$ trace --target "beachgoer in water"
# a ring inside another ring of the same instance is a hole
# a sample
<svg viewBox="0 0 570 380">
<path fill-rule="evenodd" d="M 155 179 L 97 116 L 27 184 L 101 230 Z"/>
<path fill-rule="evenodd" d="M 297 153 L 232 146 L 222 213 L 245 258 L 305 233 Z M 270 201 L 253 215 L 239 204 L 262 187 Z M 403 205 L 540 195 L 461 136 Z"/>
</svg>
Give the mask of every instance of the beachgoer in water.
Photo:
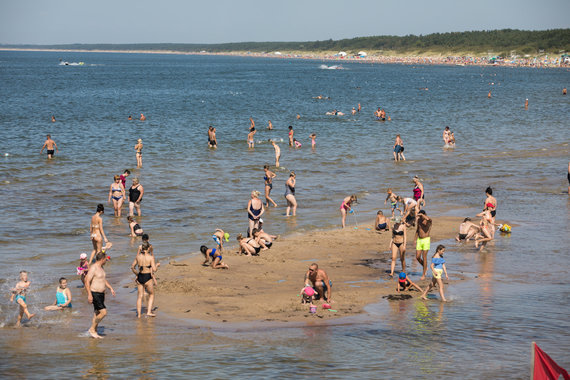
<svg viewBox="0 0 570 380">
<path fill-rule="evenodd" d="M 484 210 L 486 209 L 490 211 L 490 214 L 494 219 L 496 215 L 497 202 L 496 198 L 492 196 L 493 191 L 491 187 L 488 187 L 485 192 L 486 192 L 486 198 L 484 202 Z"/>
<path fill-rule="evenodd" d="M 119 176 L 124 189 L 126 189 L 126 178 L 131 174 L 130 170 L 126 169 L 125 169 L 123 174 Z M 126 200 L 126 197 L 125 198 Z"/>
<path fill-rule="evenodd" d="M 266 206 L 269 207 L 269 202 L 271 202 L 275 208 L 277 205 L 272 199 L 270 196 L 270 192 L 271 192 L 273 186 L 272 182 L 276 175 L 275 173 L 269 170 L 269 166 L 268 165 L 264 165 L 264 172 L 265 190 Z"/>
<path fill-rule="evenodd" d="M 138 216 L 142 216 L 140 206 L 144 193 L 144 188 L 139 182 L 138 178 L 133 178 L 132 185 L 129 189 L 129 216 L 134 216 L 134 210 L 136 209 Z"/>
<path fill-rule="evenodd" d="M 140 121 L 144 121 L 146 120 L 146 116 L 142 113 L 140 115 Z"/>
<path fill-rule="evenodd" d="M 225 238 L 227 243 L 229 237 L 229 233 L 227 236 L 226 233 L 221 229 L 217 228 L 212 236 L 212 238 L 217 245 L 216 248 L 221 252 L 219 253 L 223 253 L 224 249 L 223 248 L 223 241 Z"/>
<path fill-rule="evenodd" d="M 562 93 L 562 95 L 567 95 L 567 88 L 563 88 Z"/>
<path fill-rule="evenodd" d="M 298 140 L 294 139 L 293 138 L 294 147 L 297 149 L 301 147 L 302 145 Z"/>
<path fill-rule="evenodd" d="M 390 244 L 390 248 L 392 253 L 392 259 L 391 263 L 390 276 L 393 276 L 397 257 L 399 252 L 402 268 L 402 272 L 406 271 L 405 255 L 406 251 L 407 237 L 406 225 L 402 222 L 400 217 L 396 217 L 394 225 L 392 229 L 392 236 Z"/>
<path fill-rule="evenodd" d="M 88 264 L 91 264 L 96 253 L 102 251 L 103 247 L 103 240 L 107 245 L 108 241 L 103 230 L 103 222 L 101 217 L 104 212 L 104 208 L 103 204 L 98 204 L 96 214 L 92 216 L 90 227 L 90 235 L 93 247 Z"/>
<path fill-rule="evenodd" d="M 72 308 L 71 300 L 72 302 L 72 296 L 70 290 L 67 286 L 67 279 L 62 276 L 59 280 L 59 284 L 56 290 L 56 299 L 53 304 L 45 307 L 44 310 L 49 311 L 62 310 L 66 308 Z"/>
<path fill-rule="evenodd" d="M 309 268 L 305 275 L 304 282 L 304 287 L 312 286 L 317 293 L 316 299 L 322 299 L 330 303 L 332 302 L 332 282 L 327 274 L 324 270 L 318 268 L 318 264 L 312 263 Z"/>
<path fill-rule="evenodd" d="M 130 235 L 131 237 L 135 237 L 142 236 L 143 234 L 143 230 L 141 226 L 135 221 L 134 217 L 129 215 L 127 218 L 129 225 Z"/>
<path fill-rule="evenodd" d="M 292 126 L 290 126 L 288 127 L 289 131 L 288 134 L 289 142 L 289 146 L 293 146 L 293 141 L 294 131 Z"/>
<path fill-rule="evenodd" d="M 51 121 L 54 122 L 56 122 L 55 116 L 53 114 L 51 117 Z"/>
<path fill-rule="evenodd" d="M 258 227 L 260 217 L 264 213 L 265 209 L 262 201 L 258 198 L 261 192 L 257 191 L 251 191 L 251 198 L 247 204 L 248 222 L 248 237 L 251 236 L 251 232 L 253 229 Z"/>
<path fill-rule="evenodd" d="M 403 154 L 404 148 L 403 144 L 403 140 L 401 139 L 400 134 L 397 134 L 394 145 L 393 149 L 395 149 L 393 153 L 395 161 L 405 160 L 405 156 Z"/>
<path fill-rule="evenodd" d="M 400 272 L 398 280 L 396 282 L 396 292 L 399 293 L 402 291 L 411 290 L 412 287 L 416 288 L 419 291 L 423 293 L 423 289 L 413 282 L 407 277 L 406 273 L 402 271 L 403 272 Z"/>
<path fill-rule="evenodd" d="M 273 125 L 270 119 L 268 122 L 268 126 L 267 128 L 268 130 L 272 130 L 273 129 Z"/>
<path fill-rule="evenodd" d="M 47 135 L 46 140 L 41 148 L 40 155 L 43 151 L 45 147 L 47 154 L 47 158 L 50 159 L 53 157 L 56 151 L 59 152 L 57 145 L 54 140 L 51 139 L 51 135 Z"/>
<path fill-rule="evenodd" d="M 145 292 L 148 293 L 147 311 L 146 315 L 150 317 L 154 317 L 153 311 L 154 295 L 154 290 L 153 275 L 157 268 L 154 255 L 149 253 L 150 244 L 147 242 L 143 242 L 134 260 L 131 265 L 131 269 L 136 277 L 135 281 L 137 285 L 138 294 L 136 306 L 137 310 L 137 318 L 141 317 L 142 302 Z M 138 267 L 138 273 L 134 270 L 137 265 Z"/>
<path fill-rule="evenodd" d="M 297 121 L 298 120 L 301 118 L 300 114 L 297 114 L 296 117 Z"/>
<path fill-rule="evenodd" d="M 451 134 L 449 126 L 446 126 L 443 132 L 443 136 L 442 137 L 445 145 L 449 145 L 450 143 L 450 134 Z"/>
<path fill-rule="evenodd" d="M 24 313 L 29 321 L 35 314 L 30 313 L 26 301 L 26 294 L 31 284 L 31 283 L 28 279 L 28 273 L 25 271 L 20 271 L 19 276 L 19 280 L 15 286 L 15 287 L 11 289 L 11 295 L 10 302 L 16 302 L 19 306 L 19 312 L 16 324 L 16 327 L 20 327 Z"/>
<path fill-rule="evenodd" d="M 526 111 L 527 110 L 528 110 L 529 103 L 528 101 L 528 97 L 525 101 L 524 107 Z"/>
<path fill-rule="evenodd" d="M 254 136 L 256 133 L 256 132 L 255 128 L 252 128 L 248 134 L 247 136 L 248 148 L 254 148 Z"/>
<path fill-rule="evenodd" d="M 317 134 L 313 133 L 309 136 L 311 139 L 311 146 L 313 150 L 316 146 L 316 135 Z"/>
<path fill-rule="evenodd" d="M 80 255 L 80 259 L 79 266 L 75 269 L 77 269 L 77 275 L 79 275 L 83 284 L 85 284 L 85 278 L 89 269 L 89 264 L 87 260 L 87 254 L 85 253 L 81 253 Z"/>
<path fill-rule="evenodd" d="M 354 115 L 358 112 L 356 110 L 354 106 L 351 111 L 351 114 Z"/>
<path fill-rule="evenodd" d="M 88 298 L 88 303 L 93 304 L 94 310 L 94 314 L 91 326 L 88 332 L 94 338 L 100 339 L 104 338 L 97 333 L 97 327 L 107 314 L 106 307 L 104 303 L 105 299 L 105 292 L 106 288 L 109 288 L 113 297 L 116 294 L 114 290 L 106 279 L 106 274 L 103 268 L 107 260 L 107 256 L 106 253 L 99 251 L 96 256 L 96 262 L 92 265 L 91 265 L 85 281 L 85 287 Z"/>
<path fill-rule="evenodd" d="M 404 198 L 398 195 L 397 200 L 403 204 L 404 211 L 402 217 L 403 222 L 411 226 L 415 225 L 417 215 L 416 210 L 417 203 L 414 199 L 410 198 Z"/>
<path fill-rule="evenodd" d="M 279 160 L 281 155 L 280 152 L 280 148 L 276 143 L 275 141 L 271 140 L 270 141 L 274 148 L 275 152 L 275 164 L 276 168 L 279 168 L 280 165 Z"/>
<path fill-rule="evenodd" d="M 446 248 L 442 245 L 438 245 L 436 251 L 432 257 L 431 269 L 432 271 L 432 280 L 429 285 L 423 293 L 421 298 L 427 300 L 427 294 L 431 289 L 437 285 L 439 287 L 439 291 L 442 301 L 446 302 L 447 301 L 444 294 L 444 287 L 442 279 L 442 273 L 444 273 L 447 280 L 449 280 L 445 264 L 445 260 L 443 257 Z"/>
<path fill-rule="evenodd" d="M 454 135 L 454 133 L 455 132 L 451 131 L 449 141 L 449 146 L 451 147 L 455 147 L 455 143 L 456 143 Z"/>
<path fill-rule="evenodd" d="M 229 266 L 222 262 L 222 256 L 220 252 L 218 252 L 216 248 L 209 249 L 205 246 L 203 244 L 200 248 L 200 250 L 206 259 L 203 263 L 204 266 L 210 266 L 215 269 L 229 269 Z M 210 258 L 211 260 L 211 264 L 209 264 Z"/>
<path fill-rule="evenodd" d="M 424 280 L 426 275 L 428 266 L 427 261 L 427 254 L 430 248 L 430 235 L 432 224 L 432 220 L 426 215 L 425 210 L 421 210 L 418 214 L 416 232 L 415 236 L 416 240 L 416 258 L 419 263 L 423 266 L 423 273 L 420 279 Z"/>
<path fill-rule="evenodd" d="M 345 224 L 346 218 L 347 213 L 352 213 L 353 211 L 351 207 L 352 202 L 357 202 L 357 198 L 355 195 L 351 195 L 344 198 L 341 204 L 340 208 L 341 218 L 341 222 L 342 228 L 345 228 Z"/>
<path fill-rule="evenodd" d="M 360 114 L 361 109 L 361 105 L 359 102 L 358 104 L 357 110 Z"/>
<path fill-rule="evenodd" d="M 491 90 L 490 90 L 488 94 L 488 98 L 491 98 L 492 97 Z"/>
<path fill-rule="evenodd" d="M 477 214 L 477 216 L 481 217 L 480 224 L 480 229 L 479 233 L 475 238 L 475 247 L 482 251 L 486 244 L 494 238 L 494 231 L 495 227 L 494 220 L 488 208 L 481 213 Z"/>
<path fill-rule="evenodd" d="M 390 187 L 387 191 L 387 196 L 385 200 L 384 204 L 387 204 L 388 201 L 390 201 L 391 207 L 391 215 L 393 219 L 395 216 L 395 210 L 397 210 L 401 213 L 399 214 L 402 215 L 402 210 L 399 209 L 398 204 L 398 196 L 393 192 L 391 188 Z"/>
<path fill-rule="evenodd" d="M 288 179 L 285 184 L 285 188 L 286 188 L 284 196 L 285 196 L 287 203 L 286 216 L 289 216 L 292 207 L 292 215 L 295 216 L 296 214 L 297 204 L 295 196 L 295 192 L 296 176 L 292 170 Z"/>
<path fill-rule="evenodd" d="M 215 132 L 215 128 L 211 126 L 209 126 L 208 133 L 208 146 L 211 148 L 217 148 L 217 141 Z"/>
<path fill-rule="evenodd" d="M 124 200 L 126 199 L 125 190 L 122 184 L 121 179 L 119 175 L 114 175 L 114 182 L 110 186 L 108 198 L 108 202 L 111 203 L 111 199 L 113 199 L 112 203 L 113 203 L 115 217 L 121 217 L 121 210 Z"/>
<path fill-rule="evenodd" d="M 134 148 L 136 152 L 136 156 L 137 166 L 138 168 L 142 168 L 142 152 L 143 146 L 142 139 L 138 139 L 137 142 L 137 143 Z"/>
<path fill-rule="evenodd" d="M 256 254 L 256 250 L 254 247 L 247 243 L 247 239 L 242 236 L 242 234 L 238 234 L 235 239 L 239 242 L 238 254 L 244 254 L 247 256 L 251 256 L 255 254 Z"/>
<path fill-rule="evenodd" d="M 425 203 L 424 188 L 423 184 L 420 181 L 418 176 L 414 176 L 413 181 L 415 185 L 413 189 L 413 197 L 416 202 L 417 202 L 416 207 L 416 213 L 420 211 L 421 206 L 425 207 Z"/>
<path fill-rule="evenodd" d="M 129 121 L 133 120 L 131 115 L 128 116 L 128 121 Z"/>
<path fill-rule="evenodd" d="M 376 219 L 374 224 L 375 226 L 375 230 L 378 231 L 388 231 L 390 228 L 390 220 L 384 216 L 382 211 L 380 209 L 377 213 Z"/>
<path fill-rule="evenodd" d="M 249 118 L 250 124 L 249 130 L 250 132 L 255 129 L 255 124 L 254 120 L 251 117 Z"/>
<path fill-rule="evenodd" d="M 460 224 L 459 228 L 459 232 L 455 239 L 458 242 L 463 240 L 468 241 L 472 238 L 477 234 L 480 233 L 480 227 L 471 222 L 471 219 L 468 217 L 464 219 L 464 221 Z"/>
</svg>

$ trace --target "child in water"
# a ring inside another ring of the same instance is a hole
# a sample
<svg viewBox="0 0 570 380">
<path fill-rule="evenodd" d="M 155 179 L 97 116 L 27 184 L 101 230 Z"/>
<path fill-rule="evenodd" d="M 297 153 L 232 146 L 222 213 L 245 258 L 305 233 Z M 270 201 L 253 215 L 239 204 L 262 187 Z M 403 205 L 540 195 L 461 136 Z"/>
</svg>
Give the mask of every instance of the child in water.
<svg viewBox="0 0 570 380">
<path fill-rule="evenodd" d="M 399 210 L 401 216 L 402 212 L 399 208 L 398 206 L 397 195 L 393 192 L 391 188 L 390 187 L 387 191 L 387 196 L 385 201 L 384 204 L 387 204 L 388 199 L 389 200 L 391 204 L 392 211 L 391 213 L 393 219 L 395 216 L 395 210 Z"/>
<path fill-rule="evenodd" d="M 400 272 L 399 277 L 396 283 L 396 292 L 399 293 L 400 291 L 411 290 L 413 286 L 414 287 L 419 291 L 423 293 L 423 290 L 416 284 L 410 280 L 407 276 L 405 272 Z"/>
<path fill-rule="evenodd" d="M 209 249 L 203 245 L 199 248 L 205 258 L 203 265 L 207 266 L 211 258 L 212 261 L 210 266 L 215 269 L 229 269 L 229 266 L 222 262 L 222 256 L 219 251 L 215 248 Z"/>
<path fill-rule="evenodd" d="M 427 300 L 427 294 L 434 286 L 438 285 L 440 294 L 442 301 L 446 302 L 447 301 L 444 295 L 444 288 L 442 278 L 442 273 L 444 273 L 447 280 L 449 280 L 448 275 L 446 270 L 445 261 L 443 257 L 443 254 L 445 250 L 444 246 L 440 244 L 437 248 L 435 253 L 432 258 L 432 262 L 431 267 L 433 277 L 431 282 L 422 295 L 421 298 Z"/>
<path fill-rule="evenodd" d="M 302 144 L 297 140 L 295 139 L 293 139 L 294 147 L 296 148 L 300 148 Z"/>
<path fill-rule="evenodd" d="M 142 236 L 143 234 L 143 230 L 141 226 L 135 221 L 134 216 L 128 216 L 127 219 L 129 224 L 130 232 L 130 236 L 133 237 Z"/>
<path fill-rule="evenodd" d="M 67 286 L 67 279 L 63 277 L 59 279 L 59 285 L 56 291 L 56 299 L 53 304 L 45 307 L 44 310 L 49 311 L 62 310 L 66 308 L 71 308 L 72 306 L 71 302 L 72 298 L 70 290 Z"/>
<path fill-rule="evenodd" d="M 77 275 L 81 276 L 81 280 L 85 285 L 85 278 L 87 274 L 89 267 L 89 266 L 86 253 L 81 253 L 79 266 L 77 268 Z"/>
<path fill-rule="evenodd" d="M 312 148 L 315 148 L 316 144 L 316 135 L 317 134 L 313 133 L 309 136 L 311 139 L 311 144 Z"/>
<path fill-rule="evenodd" d="M 16 302 L 19 306 L 19 313 L 18 318 L 16 323 L 16 327 L 20 326 L 23 315 L 25 314 L 29 321 L 35 314 L 30 313 L 27 306 L 26 301 L 26 293 L 32 283 L 28 279 L 28 273 L 25 271 L 21 271 L 19 277 L 19 281 L 11 291 L 12 292 L 10 302 Z"/>
</svg>

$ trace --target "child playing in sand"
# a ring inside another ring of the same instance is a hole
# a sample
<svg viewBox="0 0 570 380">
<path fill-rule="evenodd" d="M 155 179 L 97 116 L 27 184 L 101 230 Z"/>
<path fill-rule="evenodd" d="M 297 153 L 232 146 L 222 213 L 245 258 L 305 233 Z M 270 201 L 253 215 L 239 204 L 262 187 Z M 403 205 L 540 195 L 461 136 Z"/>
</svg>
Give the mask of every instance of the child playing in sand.
<svg viewBox="0 0 570 380">
<path fill-rule="evenodd" d="M 44 310 L 49 311 L 62 310 L 66 308 L 71 308 L 72 306 L 71 302 L 72 298 L 70 290 L 67 286 L 67 279 L 63 277 L 59 279 L 59 285 L 56 291 L 56 299 L 53 304 L 45 307 Z"/>
<path fill-rule="evenodd" d="M 374 224 L 376 232 L 377 231 L 389 231 L 390 229 L 390 220 L 384 216 L 382 211 L 380 209 L 377 213 L 376 219 Z"/>
<path fill-rule="evenodd" d="M 396 217 L 395 216 L 395 210 L 399 210 L 401 216 L 402 212 L 399 208 L 398 206 L 397 195 L 393 192 L 391 188 L 390 187 L 387 191 L 387 196 L 385 201 L 384 203 L 385 205 L 389 199 L 390 201 L 392 210 L 391 211 L 392 218 Z"/>
<path fill-rule="evenodd" d="M 419 291 L 423 293 L 423 289 L 422 289 L 408 278 L 405 272 L 400 272 L 399 277 L 396 283 L 396 292 L 399 293 L 402 291 L 411 290 L 413 286 L 414 287 Z"/>
<path fill-rule="evenodd" d="M 209 249 L 205 246 L 203 244 L 200 248 L 200 250 L 205 257 L 205 261 L 203 263 L 204 266 L 207 266 L 211 258 L 212 261 L 210 266 L 215 269 L 229 269 L 229 266 L 222 262 L 222 256 L 216 248 Z"/>
<path fill-rule="evenodd" d="M 432 258 L 432 262 L 431 267 L 433 277 L 431 282 L 423 293 L 421 297 L 423 299 L 427 299 L 427 294 L 434 286 L 438 285 L 440 294 L 442 301 L 446 302 L 447 301 L 444 295 L 444 290 L 442 278 L 442 272 L 444 273 L 447 280 L 449 280 L 443 256 L 445 249 L 444 245 L 438 245 L 435 253 Z"/>
<path fill-rule="evenodd" d="M 18 318 L 16 323 L 16 327 L 20 326 L 23 315 L 25 314 L 29 321 L 35 314 L 29 313 L 28 308 L 26 302 L 26 293 L 32 283 L 28 279 L 28 273 L 25 271 L 21 271 L 19 275 L 19 281 L 11 291 L 12 292 L 10 302 L 15 301 L 19 306 L 19 313 Z"/>
<path fill-rule="evenodd" d="M 310 304 L 310 306 L 314 306 L 313 304 L 315 292 L 313 288 L 309 286 L 306 286 L 301 289 L 300 294 L 302 297 L 301 303 L 304 304 Z"/>
<path fill-rule="evenodd" d="M 87 274 L 89 267 L 89 265 L 87 259 L 87 254 L 85 253 L 81 253 L 80 256 L 80 262 L 78 267 L 77 268 L 77 275 L 81 276 L 81 280 L 84 285 L 85 283 L 85 278 Z"/>
<path fill-rule="evenodd" d="M 311 147 L 314 148 L 315 148 L 316 144 L 316 135 L 317 134 L 313 133 L 309 136 L 311 139 Z"/>
<path fill-rule="evenodd" d="M 217 245 L 217 247 L 216 247 L 220 252 L 221 254 L 224 250 L 223 249 L 223 243 L 224 237 L 227 243 L 229 240 L 229 234 L 227 234 L 221 229 L 216 229 L 213 235 L 212 234 L 212 238 Z"/>
</svg>

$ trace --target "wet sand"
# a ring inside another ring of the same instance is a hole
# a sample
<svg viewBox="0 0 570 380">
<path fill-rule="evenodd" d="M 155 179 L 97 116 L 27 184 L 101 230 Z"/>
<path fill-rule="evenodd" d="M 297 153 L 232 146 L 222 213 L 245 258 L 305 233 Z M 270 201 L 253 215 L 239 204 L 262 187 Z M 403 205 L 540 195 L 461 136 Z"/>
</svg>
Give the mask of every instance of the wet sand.
<svg viewBox="0 0 570 380">
<path fill-rule="evenodd" d="M 390 232 L 376 233 L 371 223 L 363 225 L 325 231 L 319 231 L 279 238 L 270 250 L 262 251 L 258 257 L 238 256 L 231 240 L 222 259 L 230 267 L 229 271 L 202 266 L 203 255 L 193 256 L 187 259 L 163 264 L 157 274 L 158 284 L 156 302 L 159 311 L 177 317 L 215 322 L 236 322 L 259 321 L 292 322 L 317 318 L 328 319 L 350 316 L 363 313 L 366 305 L 377 302 L 384 296 L 395 293 L 395 281 L 401 265 L 398 259 L 394 280 L 389 277 L 391 254 L 389 250 Z M 315 315 L 309 313 L 309 305 L 302 305 L 299 293 L 303 285 L 304 274 L 313 261 L 326 271 L 333 283 L 332 307 L 337 313 L 322 309 L 322 301 L 317 301 L 318 311 Z M 433 219 L 431 251 L 427 254 L 429 261 L 439 241 L 454 237 L 463 218 L 455 217 L 438 217 Z M 421 269 L 415 258 L 414 228 L 409 228 L 406 255 L 407 267 L 412 268 L 411 279 L 423 288 L 431 280 L 429 267 L 426 280 L 420 281 Z M 451 270 L 450 284 L 460 277 Z M 405 292 L 419 298 L 419 291 Z"/>
</svg>

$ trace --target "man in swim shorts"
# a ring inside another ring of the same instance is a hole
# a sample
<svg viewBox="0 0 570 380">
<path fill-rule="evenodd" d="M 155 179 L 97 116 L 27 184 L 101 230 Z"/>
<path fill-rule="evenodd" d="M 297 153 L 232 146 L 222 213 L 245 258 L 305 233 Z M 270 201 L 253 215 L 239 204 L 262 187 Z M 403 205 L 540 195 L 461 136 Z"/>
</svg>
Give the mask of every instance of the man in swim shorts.
<svg viewBox="0 0 570 380">
<path fill-rule="evenodd" d="M 417 225 L 415 237 L 416 237 L 416 258 L 419 263 L 423 266 L 423 273 L 420 279 L 424 281 L 426 274 L 428 265 L 427 260 L 427 254 L 430 248 L 430 233 L 432 225 L 432 220 L 426 214 L 425 210 L 420 210 L 418 213 Z"/>
<path fill-rule="evenodd" d="M 47 153 L 48 159 L 51 159 L 56 151 L 58 152 L 57 144 L 56 144 L 54 140 L 51 139 L 51 135 L 47 135 L 46 142 L 45 140 L 44 144 L 41 149 L 40 154 L 43 152 L 44 148 L 46 149 Z"/>
<path fill-rule="evenodd" d="M 94 306 L 94 315 L 92 320 L 92 324 L 88 332 L 93 338 L 102 339 L 103 337 L 98 334 L 97 331 L 98 324 L 103 320 L 107 313 L 106 307 L 104 303 L 105 299 L 105 292 L 106 288 L 110 289 L 112 295 L 115 296 L 115 292 L 106 279 L 106 274 L 103 267 L 107 260 L 107 255 L 103 251 L 96 254 L 96 262 L 92 265 L 90 267 L 85 280 L 85 287 L 88 297 L 88 302 Z"/>
<path fill-rule="evenodd" d="M 305 286 L 312 286 L 317 293 L 315 299 L 322 299 L 330 303 L 332 298 L 332 282 L 329 278 L 327 274 L 324 270 L 318 268 L 318 264 L 314 263 L 310 265 L 310 266 L 305 276 L 304 282 Z"/>
</svg>

